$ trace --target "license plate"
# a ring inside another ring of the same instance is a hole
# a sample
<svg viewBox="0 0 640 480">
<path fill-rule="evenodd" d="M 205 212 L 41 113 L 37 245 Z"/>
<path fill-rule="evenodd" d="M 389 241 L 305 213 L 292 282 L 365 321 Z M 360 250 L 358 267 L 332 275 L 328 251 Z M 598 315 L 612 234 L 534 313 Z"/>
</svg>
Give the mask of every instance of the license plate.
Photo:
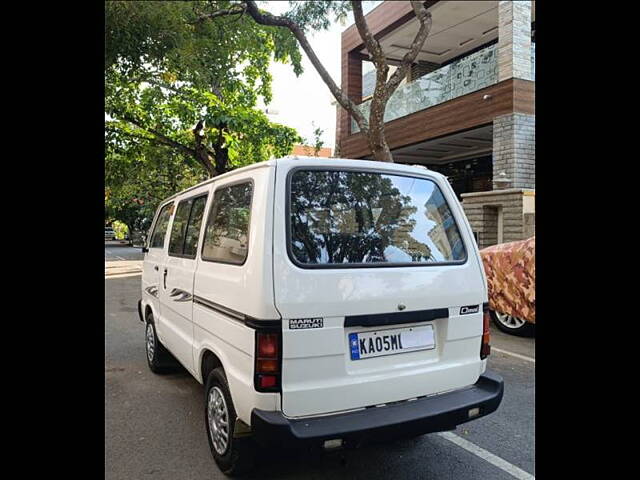
<svg viewBox="0 0 640 480">
<path fill-rule="evenodd" d="M 381 330 L 376 331 L 349 333 L 349 340 L 351 359 L 355 360 L 402 353 L 414 351 L 431 349 L 435 348 L 435 338 L 432 324 L 424 326 Z"/>
</svg>

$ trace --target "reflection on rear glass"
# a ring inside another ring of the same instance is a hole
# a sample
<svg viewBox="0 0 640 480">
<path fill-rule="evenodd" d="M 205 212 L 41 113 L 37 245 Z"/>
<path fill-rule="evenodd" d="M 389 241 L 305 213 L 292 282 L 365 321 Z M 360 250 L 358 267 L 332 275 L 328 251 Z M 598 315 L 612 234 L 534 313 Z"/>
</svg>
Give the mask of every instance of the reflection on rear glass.
<svg viewBox="0 0 640 480">
<path fill-rule="evenodd" d="M 429 179 L 363 172 L 339 171 L 299 170 L 294 173 L 291 180 L 290 218 L 291 226 L 291 248 L 296 261 L 306 264 L 435 263 L 463 261 L 466 257 L 459 231 L 448 206 L 438 186 Z"/>
</svg>

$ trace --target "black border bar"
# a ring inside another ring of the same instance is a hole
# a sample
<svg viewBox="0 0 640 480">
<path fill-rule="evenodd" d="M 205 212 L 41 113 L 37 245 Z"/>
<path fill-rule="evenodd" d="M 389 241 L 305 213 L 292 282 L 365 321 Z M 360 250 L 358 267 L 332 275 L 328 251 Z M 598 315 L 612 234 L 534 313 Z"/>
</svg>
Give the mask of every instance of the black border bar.
<svg viewBox="0 0 640 480">
<path fill-rule="evenodd" d="M 380 314 L 345 316 L 344 327 L 362 326 L 364 327 L 375 326 L 395 325 L 399 324 L 425 322 L 441 318 L 449 318 L 449 308 L 440 308 L 438 309 L 423 310 L 408 312 L 397 312 Z"/>
</svg>

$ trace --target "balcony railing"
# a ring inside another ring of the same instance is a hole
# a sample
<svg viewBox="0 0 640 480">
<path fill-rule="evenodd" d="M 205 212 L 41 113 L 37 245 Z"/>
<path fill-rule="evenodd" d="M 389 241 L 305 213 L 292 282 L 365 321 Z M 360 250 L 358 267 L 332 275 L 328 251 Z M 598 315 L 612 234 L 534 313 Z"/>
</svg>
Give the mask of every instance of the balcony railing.
<svg viewBox="0 0 640 480">
<path fill-rule="evenodd" d="M 394 92 L 388 101 L 383 121 L 387 122 L 433 106 L 492 85 L 498 82 L 497 45 L 493 44 L 468 56 L 451 63 L 400 87 Z M 371 100 L 367 100 L 359 106 L 364 115 L 368 120 Z M 352 118 L 352 133 L 360 130 Z"/>
</svg>

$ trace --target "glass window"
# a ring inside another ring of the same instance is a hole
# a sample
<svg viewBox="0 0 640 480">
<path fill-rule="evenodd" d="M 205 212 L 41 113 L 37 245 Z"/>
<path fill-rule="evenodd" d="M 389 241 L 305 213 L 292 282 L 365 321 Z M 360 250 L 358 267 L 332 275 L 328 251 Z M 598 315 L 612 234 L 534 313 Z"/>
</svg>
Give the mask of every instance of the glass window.
<svg viewBox="0 0 640 480">
<path fill-rule="evenodd" d="M 167 230 L 168 223 L 172 212 L 173 203 L 169 203 L 162 208 L 158 216 L 154 230 L 152 234 L 150 244 L 150 248 L 163 248 L 164 244 L 165 235 Z"/>
<path fill-rule="evenodd" d="M 247 256 L 248 248 L 248 240 L 252 194 L 252 183 L 243 183 L 228 187 L 224 187 L 216 190 L 207 223 L 202 254 L 202 259 L 219 262 L 237 264 L 243 264 Z"/>
<path fill-rule="evenodd" d="M 169 254 L 182 255 L 185 233 L 191 207 L 192 199 L 179 202 L 177 207 L 172 226 L 168 250 Z"/>
<path fill-rule="evenodd" d="M 207 198 L 206 196 L 202 196 L 193 200 L 193 203 L 187 228 L 184 249 L 184 255 L 192 257 L 196 256 L 199 235 L 205 206 Z"/>
<path fill-rule="evenodd" d="M 290 220 L 290 252 L 294 260 L 301 264 L 314 265 L 341 264 L 427 264 L 465 261 L 466 254 L 457 225 L 440 189 L 433 181 L 421 178 L 366 172 L 344 171 L 298 170 L 291 176 Z"/>
</svg>

